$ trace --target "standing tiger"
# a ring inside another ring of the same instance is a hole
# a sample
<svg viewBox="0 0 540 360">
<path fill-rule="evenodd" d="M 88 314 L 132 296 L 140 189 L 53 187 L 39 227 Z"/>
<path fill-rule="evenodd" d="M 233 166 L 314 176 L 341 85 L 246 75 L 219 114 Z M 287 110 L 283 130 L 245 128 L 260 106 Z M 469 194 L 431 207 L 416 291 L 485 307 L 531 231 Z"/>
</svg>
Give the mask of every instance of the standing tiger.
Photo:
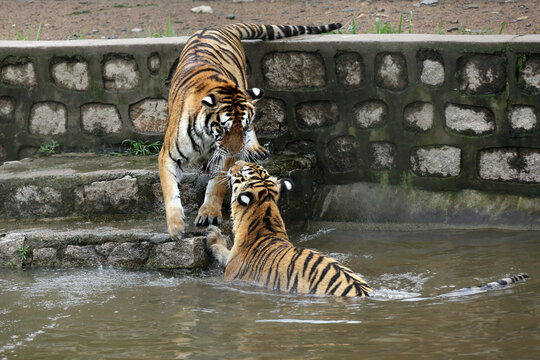
<svg viewBox="0 0 540 360">
<path fill-rule="evenodd" d="M 224 173 L 234 162 L 236 158 L 253 161 L 265 158 L 268 154 L 267 150 L 258 143 L 252 124 L 255 111 L 254 105 L 263 95 L 263 90 L 256 88 L 248 89 L 245 70 L 246 58 L 241 43 L 242 39 L 256 39 L 271 40 L 308 33 L 321 33 L 340 28 L 340 24 L 323 25 L 319 27 L 245 24 L 232 24 L 198 31 L 189 38 L 180 56 L 177 68 L 172 79 L 169 97 L 169 118 L 162 148 L 159 155 L 159 170 L 165 205 L 169 234 L 174 239 L 180 238 L 185 228 L 184 215 L 178 186 L 183 172 L 183 166 L 189 164 L 196 165 L 205 164 L 205 168 L 215 174 L 220 171 Z M 198 226 L 213 224 L 219 225 L 222 220 L 221 209 L 226 187 L 221 180 L 224 175 L 219 174 L 208 182 L 204 201 L 195 220 Z"/>
<path fill-rule="evenodd" d="M 228 171 L 228 181 L 232 190 L 231 205 L 234 239 L 234 244 L 229 251 L 216 226 L 209 226 L 207 233 L 207 242 L 215 258 L 225 266 L 225 281 L 242 280 L 259 284 L 271 289 L 307 294 L 322 294 L 340 296 L 366 296 L 373 291 L 362 278 L 335 260 L 312 250 L 294 246 L 289 240 L 283 221 L 277 206 L 277 202 L 281 192 L 290 190 L 293 185 L 291 180 L 283 178 L 279 181 L 259 165 L 238 160 Z"/>
</svg>

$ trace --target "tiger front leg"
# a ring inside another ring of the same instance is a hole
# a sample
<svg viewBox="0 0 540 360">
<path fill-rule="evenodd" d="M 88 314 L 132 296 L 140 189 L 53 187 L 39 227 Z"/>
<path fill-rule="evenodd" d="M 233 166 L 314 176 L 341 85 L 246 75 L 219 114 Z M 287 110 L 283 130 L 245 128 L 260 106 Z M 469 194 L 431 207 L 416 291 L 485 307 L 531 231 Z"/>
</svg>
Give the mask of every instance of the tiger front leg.
<svg viewBox="0 0 540 360">
<path fill-rule="evenodd" d="M 270 155 L 267 149 L 261 145 L 259 143 L 253 127 L 246 132 L 245 139 L 245 148 L 248 154 L 251 161 L 258 161 L 266 159 Z"/>
<path fill-rule="evenodd" d="M 209 226 L 206 233 L 206 238 L 207 246 L 210 250 L 215 258 L 221 265 L 226 266 L 230 252 L 225 241 L 224 240 L 218 227 L 214 226 Z"/>
<path fill-rule="evenodd" d="M 165 207 L 168 230 L 171 238 L 176 240 L 182 238 L 185 227 L 185 216 L 180 197 L 179 184 L 182 174 L 181 170 L 176 162 L 174 162 L 166 151 L 164 146 L 159 155 L 159 172 Z"/>
</svg>

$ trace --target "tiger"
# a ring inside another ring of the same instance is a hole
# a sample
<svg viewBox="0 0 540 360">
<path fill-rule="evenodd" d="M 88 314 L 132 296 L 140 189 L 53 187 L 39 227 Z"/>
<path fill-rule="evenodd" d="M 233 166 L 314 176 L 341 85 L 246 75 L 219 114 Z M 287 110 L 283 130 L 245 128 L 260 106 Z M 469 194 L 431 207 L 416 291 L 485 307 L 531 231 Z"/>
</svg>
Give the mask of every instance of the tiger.
<svg viewBox="0 0 540 360">
<path fill-rule="evenodd" d="M 507 287 L 507 286 L 522 282 L 523 282 L 529 277 L 525 272 L 520 274 L 501 279 L 487 283 L 485 283 L 480 285 L 472 286 L 452 291 L 448 293 L 438 295 L 437 297 L 452 297 L 468 295 L 489 291 L 502 289 Z"/>
<path fill-rule="evenodd" d="M 246 75 L 246 57 L 240 40 L 255 39 L 269 40 L 305 34 L 314 34 L 327 32 L 342 27 L 339 23 L 319 26 L 300 26 L 245 24 L 235 24 L 206 28 L 195 33 L 189 38 L 179 57 L 177 66 L 171 81 L 168 104 L 169 114 L 163 144 L 159 154 L 159 172 L 165 207 L 168 231 L 172 239 L 181 238 L 185 228 L 185 218 L 179 191 L 179 184 L 185 165 L 200 166 L 211 173 L 212 177 L 207 186 L 203 203 L 195 220 L 197 226 L 220 225 L 222 221 L 221 209 L 227 186 L 223 180 L 226 172 L 237 158 L 256 162 L 265 158 L 270 154 L 258 141 L 252 123 L 255 112 L 254 104 L 263 97 L 263 90 L 256 87 L 248 89 Z"/>
<path fill-rule="evenodd" d="M 227 171 L 228 182 L 232 192 L 231 201 L 231 217 L 235 243 L 229 251 L 218 227 L 209 225 L 206 236 L 207 245 L 215 259 L 225 267 L 225 281 L 241 280 L 263 286 L 269 289 L 301 294 L 368 297 L 373 290 L 362 278 L 336 260 L 312 250 L 293 245 L 289 240 L 283 220 L 278 209 L 277 202 L 281 194 L 294 188 L 291 179 L 278 179 L 272 176 L 260 165 L 239 160 Z"/>
</svg>

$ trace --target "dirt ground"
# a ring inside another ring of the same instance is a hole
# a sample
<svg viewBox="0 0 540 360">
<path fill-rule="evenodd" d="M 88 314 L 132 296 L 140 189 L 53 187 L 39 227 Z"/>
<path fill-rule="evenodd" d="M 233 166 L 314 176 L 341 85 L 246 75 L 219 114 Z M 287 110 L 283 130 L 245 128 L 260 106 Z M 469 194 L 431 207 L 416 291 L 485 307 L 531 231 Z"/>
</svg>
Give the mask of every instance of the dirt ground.
<svg viewBox="0 0 540 360">
<path fill-rule="evenodd" d="M 0 0 L 0 40 L 36 39 L 43 40 L 88 39 L 163 36 L 173 33 L 167 27 L 169 17 L 176 36 L 188 35 L 201 28 L 213 25 L 241 22 L 253 22 L 271 24 L 313 25 L 335 22 L 343 23 L 345 32 L 356 26 L 355 33 L 374 33 L 376 28 L 376 17 L 380 19 L 380 29 L 389 22 L 397 33 L 401 16 L 403 16 L 401 32 L 432 34 L 454 34 L 471 33 L 498 34 L 502 28 L 502 34 L 531 34 L 540 31 L 540 0 L 382 0 L 378 1 L 364 0 L 317 0 L 309 1 L 285 0 L 68 0 Z M 190 9 L 204 5 L 211 6 L 213 13 L 195 14 Z M 436 5 L 424 5 L 419 3 L 433 1 Z"/>
</svg>

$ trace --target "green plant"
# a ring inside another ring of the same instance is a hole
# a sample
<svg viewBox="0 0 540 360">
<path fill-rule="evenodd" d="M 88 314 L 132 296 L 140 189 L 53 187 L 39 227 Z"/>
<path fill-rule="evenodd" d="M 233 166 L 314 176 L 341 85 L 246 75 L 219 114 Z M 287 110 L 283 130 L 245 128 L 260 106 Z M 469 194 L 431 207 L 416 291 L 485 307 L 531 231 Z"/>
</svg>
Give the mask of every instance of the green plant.
<svg viewBox="0 0 540 360">
<path fill-rule="evenodd" d="M 47 156 L 53 155 L 53 154 L 57 153 L 57 152 L 59 148 L 59 144 L 54 140 L 51 140 L 53 141 L 49 144 L 43 145 L 39 147 L 38 153 Z"/>
<path fill-rule="evenodd" d="M 162 143 L 160 141 L 156 141 L 152 143 L 148 143 L 147 141 L 140 140 L 126 139 L 122 141 L 122 146 L 127 148 L 122 152 L 112 152 L 111 154 L 115 156 L 124 156 L 128 155 L 143 156 L 155 154 L 159 152 L 161 148 Z"/>
<path fill-rule="evenodd" d="M 503 23 L 502 23 L 500 28 L 498 34 L 501 35 L 507 23 L 505 22 L 507 21 L 503 21 Z"/>
<path fill-rule="evenodd" d="M 16 35 L 18 40 L 26 41 L 29 40 L 30 32 L 30 26 L 27 27 L 28 33 L 26 34 L 19 32 L 15 27 L 15 35 Z M 42 25 L 42 23 L 40 22 L 37 29 L 36 34 L 35 41 L 39 40 L 40 33 Z"/>
<path fill-rule="evenodd" d="M 385 190 L 389 183 L 389 177 L 388 173 L 382 173 L 379 180 L 380 185 L 383 191 Z"/>
<path fill-rule="evenodd" d="M 401 178 L 400 185 L 404 190 L 408 190 L 412 189 L 413 183 L 413 174 L 409 171 L 410 172 L 406 172 L 402 173 Z"/>
<path fill-rule="evenodd" d="M 29 245 L 26 245 L 21 248 L 17 248 L 16 250 L 18 253 L 21 259 L 24 261 L 28 258 L 27 257 L 30 247 Z"/>
<path fill-rule="evenodd" d="M 153 32 L 149 27 L 147 29 L 148 37 L 156 38 L 165 37 L 175 37 L 176 35 L 175 31 L 173 27 L 170 15 L 168 16 L 167 29 L 165 35 L 158 31 L 157 32 Z"/>
</svg>

